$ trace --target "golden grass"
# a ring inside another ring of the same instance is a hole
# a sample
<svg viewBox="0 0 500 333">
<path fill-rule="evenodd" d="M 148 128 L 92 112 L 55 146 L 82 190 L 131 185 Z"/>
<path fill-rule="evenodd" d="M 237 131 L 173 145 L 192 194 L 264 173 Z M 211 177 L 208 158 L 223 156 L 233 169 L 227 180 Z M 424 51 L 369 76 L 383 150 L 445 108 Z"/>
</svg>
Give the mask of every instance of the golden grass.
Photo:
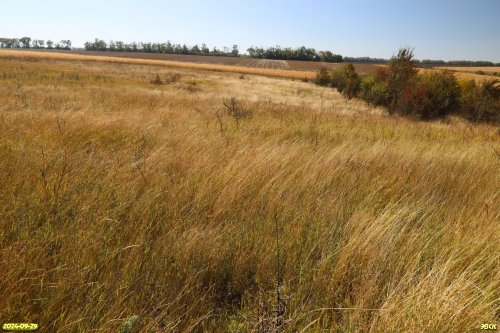
<svg viewBox="0 0 500 333">
<path fill-rule="evenodd" d="M 454 71 L 465 72 L 473 72 L 482 71 L 482 72 L 494 74 L 495 73 L 500 73 L 500 67 L 498 66 L 494 66 L 486 67 L 488 66 L 470 67 L 458 66 L 454 67 L 452 66 L 449 66 L 445 67 L 435 67 L 441 69 L 446 69 Z"/>
<path fill-rule="evenodd" d="M 4 321 L 36 321 L 44 332 L 125 332 L 124 322 L 137 316 L 135 332 L 272 332 L 276 330 L 276 228 L 278 223 L 283 276 L 284 328 L 285 332 L 457 332 L 477 330 L 481 323 L 498 323 L 498 293 L 500 285 L 498 155 L 500 139 L 498 128 L 491 125 L 472 125 L 459 119 L 430 123 L 390 117 L 360 101 L 346 101 L 333 90 L 302 82 L 250 76 L 242 80 L 239 75 L 176 69 L 181 78 L 173 84 L 153 85 L 150 79 L 173 72 L 171 68 L 124 63 L 68 61 L 29 61 L 17 58 L 0 60 L 0 317 Z M 238 123 L 223 110 L 222 97 L 238 96 L 249 115 Z"/>
<path fill-rule="evenodd" d="M 496 73 L 500 73 L 500 67 L 436 67 L 433 69 L 444 70 L 448 70 L 453 71 L 455 76 L 459 79 L 464 80 L 474 80 L 480 82 L 480 81 L 500 79 L 492 74 Z M 477 71 L 482 71 L 486 74 L 478 74 Z"/>
<path fill-rule="evenodd" d="M 102 56 L 82 55 L 75 54 L 48 52 L 9 50 L 0 50 L 0 58 L 11 59 L 38 60 L 53 60 L 76 61 L 85 61 L 124 64 L 152 65 L 161 66 L 165 66 L 182 69 L 187 69 L 213 71 L 255 75 L 260 75 L 283 78 L 304 79 L 311 79 L 315 77 L 316 71 L 305 71 L 289 70 L 269 69 L 255 68 L 239 66 L 221 65 L 197 63 L 192 63 L 176 61 L 159 60 L 126 58 Z"/>
</svg>

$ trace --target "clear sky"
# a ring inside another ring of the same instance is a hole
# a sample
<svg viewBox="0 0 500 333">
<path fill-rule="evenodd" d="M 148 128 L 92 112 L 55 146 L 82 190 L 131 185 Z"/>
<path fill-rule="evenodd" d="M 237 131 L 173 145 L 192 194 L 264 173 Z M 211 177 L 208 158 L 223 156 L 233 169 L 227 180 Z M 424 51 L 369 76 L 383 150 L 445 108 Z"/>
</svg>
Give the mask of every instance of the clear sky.
<svg viewBox="0 0 500 333">
<path fill-rule="evenodd" d="M 401 46 L 413 46 L 418 59 L 469 60 L 486 60 L 500 62 L 500 0 L 308 0 L 204 0 L 163 0 L 1 0 L 0 37 L 17 37 L 30 36 L 34 38 L 58 40 L 71 38 L 74 46 L 82 46 L 85 41 L 98 37 L 107 41 L 111 40 L 155 42 L 169 40 L 175 43 L 185 43 L 189 45 L 207 43 L 209 47 L 239 45 L 242 52 L 251 45 L 267 47 L 277 45 L 295 47 L 303 45 L 321 50 L 330 50 L 345 56 L 364 56 L 388 58 Z"/>
</svg>

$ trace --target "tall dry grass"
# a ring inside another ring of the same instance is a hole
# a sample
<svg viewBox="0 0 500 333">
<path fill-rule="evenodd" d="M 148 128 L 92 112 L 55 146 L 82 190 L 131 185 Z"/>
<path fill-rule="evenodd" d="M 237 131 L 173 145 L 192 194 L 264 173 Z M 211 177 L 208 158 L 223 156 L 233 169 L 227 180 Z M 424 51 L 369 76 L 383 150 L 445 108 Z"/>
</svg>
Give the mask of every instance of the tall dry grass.
<svg viewBox="0 0 500 333">
<path fill-rule="evenodd" d="M 44 332 L 257 332 L 276 332 L 276 230 L 280 238 L 284 332 L 459 332 L 476 330 L 482 322 L 498 322 L 499 246 L 498 128 L 488 125 L 472 125 L 454 118 L 448 123 L 428 123 L 390 117 L 358 101 L 347 102 L 330 89 L 292 81 L 204 72 L 178 71 L 179 81 L 163 85 L 151 84 L 153 78 L 171 73 L 168 68 L 122 64 L 0 59 L 0 317 L 4 321 L 36 321 Z M 237 96 L 247 115 L 238 122 L 224 110 L 222 96 Z"/>
</svg>

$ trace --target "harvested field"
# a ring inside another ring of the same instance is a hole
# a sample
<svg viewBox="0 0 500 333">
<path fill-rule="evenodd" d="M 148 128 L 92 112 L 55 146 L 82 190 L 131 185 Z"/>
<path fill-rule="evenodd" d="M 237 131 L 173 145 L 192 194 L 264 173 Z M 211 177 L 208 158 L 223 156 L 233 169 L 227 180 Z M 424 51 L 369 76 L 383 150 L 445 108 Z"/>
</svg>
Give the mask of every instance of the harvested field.
<svg viewBox="0 0 500 333">
<path fill-rule="evenodd" d="M 500 74 L 500 66 L 482 67 L 468 67 L 454 66 L 452 67 L 437 67 L 435 68 L 442 69 L 446 69 L 459 72 L 470 72 L 474 73 L 479 72 L 483 72 L 487 74 L 496 74 L 494 73 Z"/>
<path fill-rule="evenodd" d="M 122 57 L 113 57 L 103 52 L 97 53 L 102 55 L 97 55 L 89 53 L 81 54 L 73 52 L 56 52 L 34 51 L 10 50 L 0 50 L 0 58 L 9 59 L 19 59 L 35 61 L 54 60 L 58 60 L 84 62 L 98 62 L 124 64 L 131 64 L 161 66 L 186 69 L 223 72 L 232 73 L 255 75 L 305 80 L 311 80 L 316 76 L 316 72 L 312 71 L 306 71 L 279 69 L 261 68 L 230 65 L 219 63 L 215 64 L 211 63 L 200 63 L 184 61 L 163 60 L 143 58 Z M 241 58 L 231 58 L 229 59 L 237 60 Z M 146 56 L 151 54 L 141 54 Z M 203 56 L 195 56 L 200 58 Z"/>
<path fill-rule="evenodd" d="M 330 70 L 343 66 L 345 63 L 332 63 L 305 61 L 285 60 L 256 59 L 245 56 L 239 57 L 210 56 L 194 55 L 165 54 L 151 53 L 129 52 L 93 51 L 71 51 L 57 50 L 53 51 L 43 50 L 42 52 L 46 52 L 72 54 L 124 58 L 137 59 L 160 60 L 182 62 L 202 64 L 236 66 L 265 69 L 283 69 L 297 71 L 315 72 L 323 66 Z M 360 74 L 373 74 L 379 65 L 371 64 L 354 64 Z"/>
<path fill-rule="evenodd" d="M 463 67 L 434 67 L 432 68 L 419 68 L 419 71 L 425 71 L 444 70 L 448 70 L 452 71 L 457 79 L 462 80 L 470 80 L 481 81 L 488 80 L 497 79 L 499 78 L 493 75 L 483 74 L 479 74 L 475 72 L 466 70 L 461 70 L 459 69 Z M 489 72 L 487 73 L 491 73 L 493 72 Z"/>
</svg>

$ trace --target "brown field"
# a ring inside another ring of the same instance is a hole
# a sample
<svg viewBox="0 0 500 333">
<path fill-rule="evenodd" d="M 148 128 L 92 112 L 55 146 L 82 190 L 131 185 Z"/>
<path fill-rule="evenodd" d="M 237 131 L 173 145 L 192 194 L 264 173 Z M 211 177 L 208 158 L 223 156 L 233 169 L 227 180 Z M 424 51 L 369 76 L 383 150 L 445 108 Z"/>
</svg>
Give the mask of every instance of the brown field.
<svg viewBox="0 0 500 333">
<path fill-rule="evenodd" d="M 340 63 L 331 63 L 304 61 L 295 61 L 256 59 L 244 56 L 240 57 L 207 56 L 145 53 L 94 51 L 72 51 L 56 50 L 52 51 L 46 50 L 39 50 L 35 52 L 87 55 L 102 57 L 154 60 L 182 62 L 183 63 L 191 63 L 211 65 L 219 65 L 239 67 L 244 67 L 262 69 L 270 69 L 311 72 L 315 72 L 324 67 L 331 70 L 344 66 L 346 64 Z M 357 71 L 361 74 L 373 74 L 378 65 L 368 64 L 356 64 Z M 19 50 L 11 50 L 15 52 Z"/>
<path fill-rule="evenodd" d="M 0 58 L 11 59 L 20 59 L 36 61 L 45 60 L 57 60 L 74 61 L 101 62 L 125 64 L 153 65 L 198 70 L 212 71 L 244 74 L 261 75 L 275 77 L 297 79 L 305 79 L 309 80 L 315 78 L 316 72 L 312 71 L 303 71 L 295 70 L 239 66 L 221 63 L 212 63 L 170 60 L 160 60 L 150 56 L 155 56 L 155 54 L 133 54 L 140 57 L 129 57 L 127 53 L 118 53 L 120 57 L 112 56 L 113 52 L 95 52 L 91 54 L 86 53 L 82 54 L 75 52 L 62 52 L 32 51 L 10 50 L 0 50 Z M 226 59 L 237 60 L 241 59 L 235 58 L 226 57 Z M 203 56 L 191 56 L 198 58 L 206 58 Z M 210 57 L 214 59 L 220 57 Z"/>
<path fill-rule="evenodd" d="M 140 53 L 114 52 L 81 51 L 77 54 L 87 54 L 103 56 L 120 57 L 146 59 L 166 60 L 173 61 L 199 63 L 225 65 L 266 69 L 285 69 L 295 71 L 317 71 L 322 67 L 332 70 L 344 66 L 344 63 L 332 63 L 305 61 L 275 60 L 261 59 L 256 59 L 248 57 L 230 57 L 208 56 L 186 55 L 164 54 Z M 378 65 L 368 64 L 356 64 L 357 71 L 361 74 L 373 74 Z"/>
<path fill-rule="evenodd" d="M 453 71 L 458 79 L 469 80 L 481 81 L 488 80 L 500 79 L 500 77 L 493 75 L 496 74 L 500 74 L 500 67 L 435 67 L 435 69 L 440 69 L 449 70 Z M 486 74 L 477 74 L 478 70 L 483 72 Z"/>
<path fill-rule="evenodd" d="M 473 124 L 453 117 L 441 122 L 422 122 L 388 116 L 384 109 L 371 107 L 359 99 L 349 101 L 333 90 L 304 82 L 246 74 L 287 75 L 291 70 L 188 63 L 150 59 L 129 59 L 69 54 L 0 51 L 0 318 L 8 322 L 38 322 L 41 332 L 150 332 L 474 332 L 484 323 L 499 322 L 500 261 L 499 127 L 489 124 Z M 224 98 L 237 97 L 237 107 L 225 108 Z M 276 288 L 280 285 L 282 311 L 278 311 Z M 166 84 L 152 84 L 157 75 Z"/>
<path fill-rule="evenodd" d="M 453 67 L 449 66 L 451 67 L 435 67 L 441 69 L 446 69 L 459 72 L 475 72 L 480 71 L 491 74 L 498 73 L 500 74 L 500 68 L 499 66 L 485 67 Z"/>
</svg>

